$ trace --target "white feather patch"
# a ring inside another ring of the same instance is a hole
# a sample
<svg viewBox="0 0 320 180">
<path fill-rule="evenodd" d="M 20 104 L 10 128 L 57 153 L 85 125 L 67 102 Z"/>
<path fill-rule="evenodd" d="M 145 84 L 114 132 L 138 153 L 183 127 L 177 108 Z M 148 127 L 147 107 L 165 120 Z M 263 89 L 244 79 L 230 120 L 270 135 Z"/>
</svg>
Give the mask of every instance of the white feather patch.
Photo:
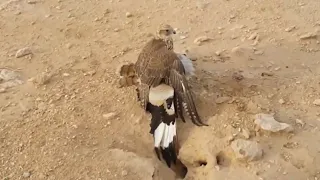
<svg viewBox="0 0 320 180">
<path fill-rule="evenodd" d="M 178 54 L 177 52 L 178 59 L 179 58 L 183 65 L 185 70 L 186 75 L 189 76 L 193 76 L 194 74 L 195 69 L 191 60 L 186 56 L 182 54 Z"/>
<path fill-rule="evenodd" d="M 166 100 L 167 99 L 174 96 L 174 89 L 170 86 L 163 84 L 160 85 L 156 87 L 151 87 L 149 93 L 149 102 L 153 105 L 158 106 L 163 105 Z"/>
<path fill-rule="evenodd" d="M 161 146 L 163 148 L 167 148 L 172 141 L 173 143 L 173 140 L 176 135 L 176 123 L 168 125 L 164 123 L 161 123 L 157 128 L 155 131 L 154 136 L 155 141 L 153 142 L 155 143 L 154 146 L 157 147 Z"/>
</svg>

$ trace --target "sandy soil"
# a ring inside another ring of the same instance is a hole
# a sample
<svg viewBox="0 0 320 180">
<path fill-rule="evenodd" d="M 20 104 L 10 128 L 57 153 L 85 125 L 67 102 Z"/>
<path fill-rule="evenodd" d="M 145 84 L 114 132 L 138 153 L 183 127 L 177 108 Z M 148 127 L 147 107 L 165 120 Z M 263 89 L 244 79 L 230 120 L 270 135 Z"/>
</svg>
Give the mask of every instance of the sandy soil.
<svg viewBox="0 0 320 180">
<path fill-rule="evenodd" d="M 10 70 L 20 74 L 24 84 L 12 82 L 13 88 L 4 85 L 6 80 L 1 80 L 0 97 L 0 178 L 4 180 L 31 179 L 65 180 L 156 179 L 171 180 L 175 176 L 152 155 L 152 138 L 148 133 L 148 116 L 139 108 L 133 88 L 119 90 L 113 85 L 117 76 L 114 72 L 120 63 L 136 61 L 139 52 L 149 38 L 148 34 L 154 32 L 160 22 L 165 22 L 177 28 L 178 34 L 174 37 L 175 51 L 182 52 L 187 49 L 195 58 L 196 76 L 190 80 L 201 116 L 211 126 L 202 128 L 196 127 L 190 122 L 180 123 L 178 129 L 182 146 L 180 154 L 189 169 L 186 179 L 211 180 L 236 180 L 240 179 L 255 180 L 315 180 L 320 178 L 320 108 L 315 101 L 320 98 L 320 55 L 319 51 L 320 21 L 320 0 L 267 0 L 226 0 L 198 1 L 161 0 L 148 1 L 139 0 L 133 1 L 113 0 L 109 1 L 43 0 L 1 0 L 0 5 L 0 68 Z M 230 146 L 230 136 L 236 139 L 247 138 L 249 132 L 251 141 L 257 141 L 263 149 L 264 155 L 261 160 L 246 163 L 238 161 Z M 276 120 L 290 124 L 295 128 L 293 133 L 270 133 L 258 131 L 254 124 L 254 115 L 258 113 L 274 113 Z M 17 50 L 27 47 L 28 55 L 16 57 Z M 197 44 L 193 41 L 200 36 L 208 37 L 208 41 Z"/>
</svg>

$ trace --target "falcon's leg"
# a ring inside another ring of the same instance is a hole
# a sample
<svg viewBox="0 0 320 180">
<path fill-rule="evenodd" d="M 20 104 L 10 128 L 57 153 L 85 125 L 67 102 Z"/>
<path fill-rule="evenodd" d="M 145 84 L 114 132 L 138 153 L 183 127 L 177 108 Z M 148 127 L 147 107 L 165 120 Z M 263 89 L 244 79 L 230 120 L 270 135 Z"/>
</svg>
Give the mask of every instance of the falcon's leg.
<svg viewBox="0 0 320 180">
<path fill-rule="evenodd" d="M 145 110 L 147 109 L 147 105 L 149 98 L 149 86 L 145 84 L 141 84 L 137 86 L 136 90 L 137 94 L 137 98 L 140 103 L 141 107 Z"/>
</svg>

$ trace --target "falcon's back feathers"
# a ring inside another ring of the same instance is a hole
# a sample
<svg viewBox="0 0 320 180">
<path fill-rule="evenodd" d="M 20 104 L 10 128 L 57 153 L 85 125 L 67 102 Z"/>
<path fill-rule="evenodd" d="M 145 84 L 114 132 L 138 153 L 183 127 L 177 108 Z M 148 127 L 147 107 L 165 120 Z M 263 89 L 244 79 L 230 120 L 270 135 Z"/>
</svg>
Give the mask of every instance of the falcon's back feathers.
<svg viewBox="0 0 320 180">
<path fill-rule="evenodd" d="M 174 88 L 176 95 L 174 98 L 175 106 L 177 107 L 178 115 L 183 118 L 182 110 L 184 109 L 194 124 L 199 125 L 206 125 L 201 121 L 194 103 L 193 99 L 185 74 L 185 69 L 183 64 L 175 52 L 167 48 L 165 41 L 158 39 L 153 39 L 147 43 L 141 52 L 135 65 L 136 73 L 140 81 L 140 86 L 138 86 L 138 90 L 140 95 L 140 100 L 145 109 L 145 106 L 148 101 L 148 97 L 146 93 L 143 93 L 146 91 L 146 87 L 154 87 L 162 83 L 166 83 Z"/>
</svg>

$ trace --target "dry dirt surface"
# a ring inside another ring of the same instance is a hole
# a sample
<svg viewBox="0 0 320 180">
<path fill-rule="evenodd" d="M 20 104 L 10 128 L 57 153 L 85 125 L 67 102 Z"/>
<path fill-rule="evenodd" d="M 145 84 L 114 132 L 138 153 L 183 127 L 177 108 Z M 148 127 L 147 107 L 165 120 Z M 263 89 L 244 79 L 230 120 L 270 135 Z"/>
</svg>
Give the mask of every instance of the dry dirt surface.
<svg viewBox="0 0 320 180">
<path fill-rule="evenodd" d="M 320 179 L 320 52 L 320 0 L 198 0 L 194 1 L 170 0 L 137 0 L 133 1 L 115 0 L 0 0 L 0 176 L 1 180 L 31 179 L 36 180 L 129 180 L 174 179 L 173 173 L 157 160 L 152 152 L 152 138 L 149 133 L 149 117 L 137 104 L 134 88 L 119 89 L 115 87 L 116 69 L 121 63 L 136 61 L 139 52 L 160 23 L 167 23 L 176 28 L 178 33 L 174 37 L 175 52 L 188 51 L 188 56 L 194 60 L 197 75 L 189 79 L 201 117 L 210 127 L 196 127 L 190 121 L 177 125 L 181 144 L 180 157 L 190 170 L 185 179 L 192 180 L 314 180 Z M 273 114 L 276 121 L 288 124 L 291 129 L 287 131 L 269 132 L 255 124 L 255 116 L 260 113 Z"/>
</svg>

